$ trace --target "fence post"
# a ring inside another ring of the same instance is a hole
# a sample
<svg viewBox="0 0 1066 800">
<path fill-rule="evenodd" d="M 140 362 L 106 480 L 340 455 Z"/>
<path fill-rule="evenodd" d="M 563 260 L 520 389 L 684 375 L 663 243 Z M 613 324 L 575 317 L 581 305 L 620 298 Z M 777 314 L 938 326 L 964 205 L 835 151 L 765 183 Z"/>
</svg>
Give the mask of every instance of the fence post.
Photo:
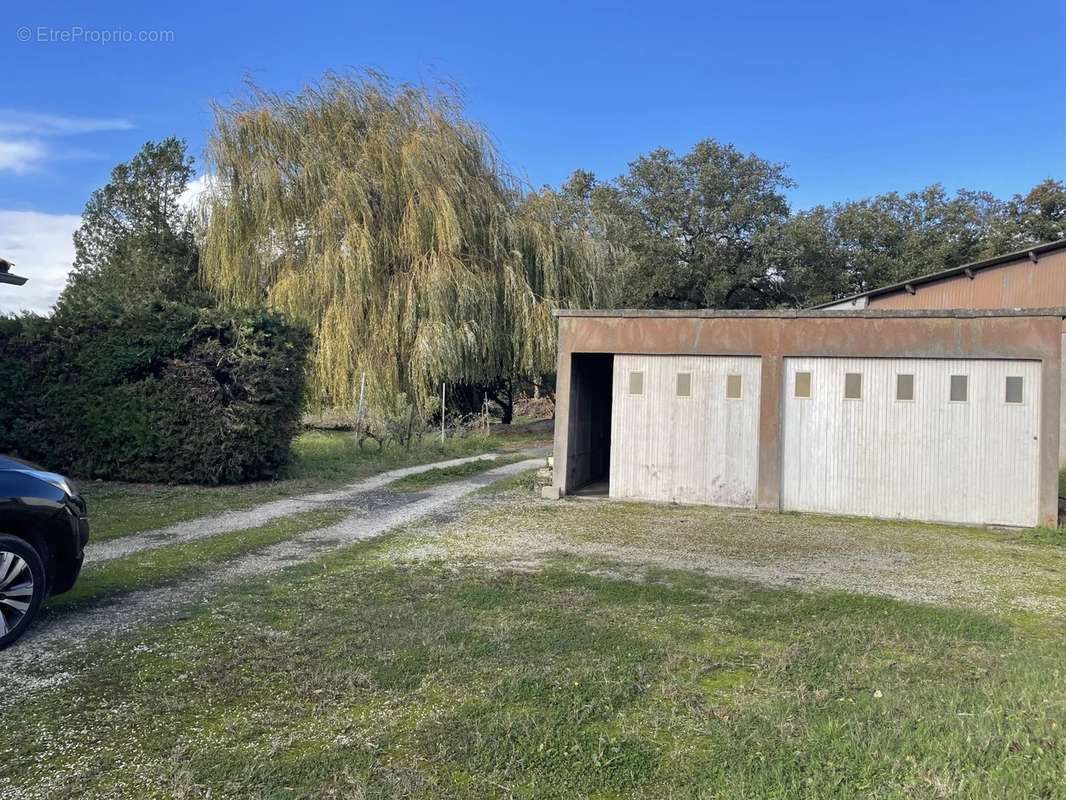
<svg viewBox="0 0 1066 800">
<path fill-rule="evenodd" d="M 407 425 L 405 448 L 409 451 L 413 437 L 413 433 L 416 413 L 416 407 L 412 402 L 409 406 L 408 424 Z"/>
<path fill-rule="evenodd" d="M 361 430 L 361 427 L 364 413 L 365 403 L 365 391 L 366 375 L 363 371 L 361 378 L 355 428 L 357 433 Z"/>
<path fill-rule="evenodd" d="M 441 409 L 441 444 L 444 445 L 445 439 L 445 388 L 446 384 L 442 381 L 441 402 L 442 402 Z"/>
</svg>

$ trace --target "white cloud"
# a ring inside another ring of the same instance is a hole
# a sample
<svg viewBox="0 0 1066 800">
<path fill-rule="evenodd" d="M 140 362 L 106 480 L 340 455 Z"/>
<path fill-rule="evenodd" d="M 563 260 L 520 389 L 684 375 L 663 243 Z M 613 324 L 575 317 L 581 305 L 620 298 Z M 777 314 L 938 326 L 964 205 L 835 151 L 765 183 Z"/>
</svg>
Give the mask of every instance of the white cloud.
<svg viewBox="0 0 1066 800">
<path fill-rule="evenodd" d="M 28 310 L 44 314 L 49 312 L 65 284 L 74 259 L 72 235 L 82 221 L 78 215 L 45 213 L 29 211 L 0 211 L 0 256 L 15 264 L 14 272 L 29 279 L 25 285 L 19 286 L 0 284 L 0 313 Z"/>
<path fill-rule="evenodd" d="M 6 140 L 0 139 L 0 171 L 9 171 L 18 174 L 23 174 L 33 171 L 43 159 L 47 150 L 41 142 L 30 140 Z"/>
<path fill-rule="evenodd" d="M 128 130 L 133 128 L 133 123 L 125 119 L 76 117 L 4 109 L 0 109 L 0 172 L 11 172 L 15 174 L 25 174 L 33 171 L 40 166 L 46 155 L 57 155 L 44 145 L 44 140 L 53 137 L 67 137 L 99 132 Z"/>
<path fill-rule="evenodd" d="M 186 188 L 178 197 L 178 203 L 180 207 L 187 211 L 197 211 L 201 197 L 210 185 L 210 176 L 205 174 L 195 178 L 189 182 Z"/>
<path fill-rule="evenodd" d="M 23 287 L 0 284 L 0 313 L 28 310 L 40 313 L 48 313 L 64 287 L 74 259 L 72 235 L 81 222 L 79 215 L 0 210 L 0 256 L 14 263 L 16 273 L 30 279 Z M 38 168 L 46 158 L 63 158 L 63 146 L 52 147 L 51 139 L 110 131 L 130 130 L 135 126 L 127 119 L 83 117 L 0 109 L 0 173 L 26 174 Z"/>
<path fill-rule="evenodd" d="M 0 284 L 0 314 L 26 310 L 44 314 L 48 314 L 66 283 L 75 255 L 72 236 L 81 223 L 80 215 L 69 214 L 53 214 L 31 211 L 0 210 L 0 256 L 15 264 L 14 272 L 29 279 L 22 287 Z M 202 194 L 210 184 L 210 175 L 203 175 L 192 180 L 179 198 L 179 203 L 184 209 L 196 212 Z M 4 143 L 0 141 L 0 169 L 3 168 Z"/>
<path fill-rule="evenodd" d="M 66 136 L 108 131 L 131 130 L 134 126 L 132 122 L 119 118 L 88 118 L 46 114 L 5 109 L 0 109 L 0 136 Z"/>
</svg>

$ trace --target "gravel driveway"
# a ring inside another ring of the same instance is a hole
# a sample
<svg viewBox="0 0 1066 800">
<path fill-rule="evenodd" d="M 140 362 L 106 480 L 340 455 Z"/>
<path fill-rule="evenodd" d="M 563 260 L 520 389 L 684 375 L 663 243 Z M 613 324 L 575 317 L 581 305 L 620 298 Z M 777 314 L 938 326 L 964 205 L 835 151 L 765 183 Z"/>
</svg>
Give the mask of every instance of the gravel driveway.
<svg viewBox="0 0 1066 800">
<path fill-rule="evenodd" d="M 113 637 L 135 625 L 164 622 L 189 604 L 205 602 L 222 587 L 233 582 L 274 572 L 352 543 L 377 537 L 395 527 L 406 526 L 409 532 L 418 519 L 442 512 L 479 488 L 499 480 L 542 465 L 543 458 L 531 458 L 416 493 L 369 492 L 401 476 L 398 470 L 375 478 L 337 492 L 288 501 L 289 514 L 302 510 L 300 503 L 327 502 L 338 506 L 348 496 L 354 511 L 347 519 L 223 564 L 173 586 L 133 592 L 86 609 L 41 619 L 21 640 L 0 655 L 0 696 L 38 691 L 70 679 L 72 672 L 55 672 L 55 657 L 105 637 Z M 233 530 L 280 516 L 278 502 L 264 507 L 164 529 L 172 533 L 163 541 L 134 536 L 147 547 L 203 535 L 197 525 L 211 524 L 214 533 Z M 259 522 L 249 522 L 248 514 L 273 515 L 255 517 Z"/>
<path fill-rule="evenodd" d="M 1066 625 L 1066 542 L 1051 532 L 1007 532 L 968 527 L 694 506 L 620 502 L 603 499 L 552 501 L 525 499 L 520 504 L 474 503 L 454 522 L 392 538 L 386 550 L 399 562 L 432 560 L 491 569 L 538 569 L 558 561 L 600 574 L 641 580 L 677 571 L 803 590 L 836 590 L 859 594 L 888 596 L 904 601 L 957 606 Z"/>
<path fill-rule="evenodd" d="M 91 543 L 86 550 L 86 564 L 121 557 L 135 552 L 264 525 L 272 520 L 327 506 L 346 506 L 368 501 L 374 491 L 402 478 L 436 469 L 442 469 L 479 461 L 494 461 L 499 457 L 494 454 L 480 455 L 390 470 L 335 490 L 313 493 L 270 502 L 248 509 L 227 512 L 216 516 L 190 520 L 147 532 L 95 544 Z"/>
</svg>

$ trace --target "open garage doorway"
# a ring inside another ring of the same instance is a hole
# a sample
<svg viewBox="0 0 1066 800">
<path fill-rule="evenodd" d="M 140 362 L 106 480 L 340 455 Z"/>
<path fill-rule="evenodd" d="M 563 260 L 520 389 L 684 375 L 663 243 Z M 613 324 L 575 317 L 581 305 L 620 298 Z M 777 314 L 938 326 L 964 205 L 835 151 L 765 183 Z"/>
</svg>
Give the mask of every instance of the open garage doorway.
<svg viewBox="0 0 1066 800">
<path fill-rule="evenodd" d="M 570 383 L 568 449 L 566 485 L 568 493 L 608 495 L 610 478 L 613 369 L 614 356 L 610 354 L 574 353 L 572 358 Z"/>
</svg>

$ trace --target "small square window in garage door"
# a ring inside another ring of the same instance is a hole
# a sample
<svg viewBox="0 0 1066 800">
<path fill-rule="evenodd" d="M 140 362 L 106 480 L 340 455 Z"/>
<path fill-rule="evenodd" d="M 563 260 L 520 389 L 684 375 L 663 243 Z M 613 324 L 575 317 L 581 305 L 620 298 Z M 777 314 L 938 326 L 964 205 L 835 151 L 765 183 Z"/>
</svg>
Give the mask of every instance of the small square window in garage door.
<svg viewBox="0 0 1066 800">
<path fill-rule="evenodd" d="M 642 371 L 633 371 L 629 373 L 629 395 L 643 395 L 644 374 Z"/>
<path fill-rule="evenodd" d="M 1005 403 L 1019 404 L 1023 403 L 1023 395 L 1024 381 L 1022 376 L 1008 376 L 1005 380 Z"/>
<path fill-rule="evenodd" d="M 845 386 L 844 395 L 845 399 L 858 400 L 862 398 L 862 373 L 846 373 L 845 378 Z"/>
<path fill-rule="evenodd" d="M 914 374 L 897 374 L 896 379 L 896 401 L 914 401 Z"/>
<path fill-rule="evenodd" d="M 966 402 L 968 399 L 968 375 L 950 375 L 950 402 Z"/>
<path fill-rule="evenodd" d="M 727 375 L 726 390 L 726 399 L 742 399 L 742 376 L 738 374 Z"/>
<path fill-rule="evenodd" d="M 692 374 L 688 372 L 679 372 L 676 376 L 676 396 L 681 397 L 691 397 Z"/>
</svg>

